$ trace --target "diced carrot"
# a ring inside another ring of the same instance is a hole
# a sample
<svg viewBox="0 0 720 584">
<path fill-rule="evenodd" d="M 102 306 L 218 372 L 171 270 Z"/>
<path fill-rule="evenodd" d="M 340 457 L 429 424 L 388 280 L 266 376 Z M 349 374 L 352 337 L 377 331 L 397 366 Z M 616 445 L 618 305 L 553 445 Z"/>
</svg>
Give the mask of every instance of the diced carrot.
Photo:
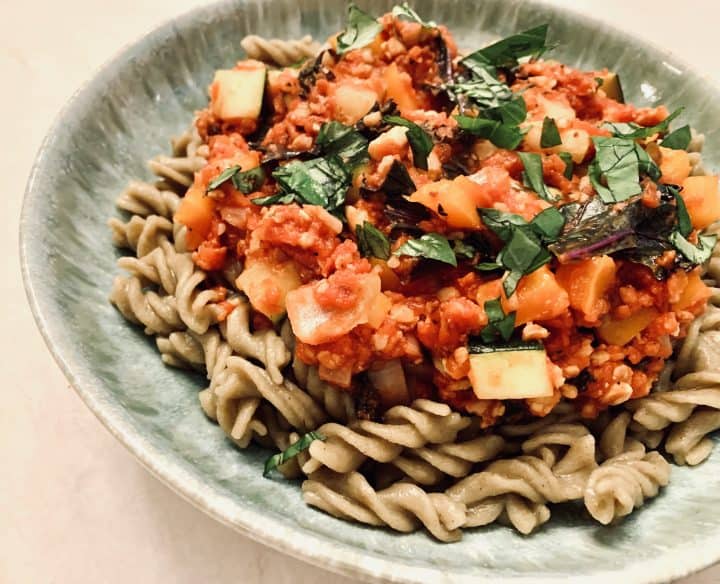
<svg viewBox="0 0 720 584">
<path fill-rule="evenodd" d="M 411 111 L 419 109 L 421 106 L 414 90 L 411 77 L 406 73 L 399 70 L 395 62 L 391 64 L 383 70 L 383 80 L 386 86 L 386 98 L 391 99 L 397 104 L 401 112 Z"/>
<path fill-rule="evenodd" d="M 678 311 L 685 310 L 697 304 L 705 301 L 710 297 L 712 293 L 710 289 L 702 280 L 699 271 L 695 270 L 688 275 L 687 283 L 677 302 L 672 305 L 673 310 Z"/>
<path fill-rule="evenodd" d="M 685 179 L 682 183 L 683 188 L 681 194 L 686 205 L 694 228 L 697 229 L 703 229 L 720 219 L 720 193 L 718 189 L 718 176 L 711 175 L 709 176 L 692 176 Z"/>
<path fill-rule="evenodd" d="M 481 225 L 480 219 L 475 201 L 479 186 L 465 177 L 459 177 L 452 181 L 445 179 L 424 185 L 408 198 L 412 201 L 420 203 L 432 210 L 443 218 L 450 227 L 461 229 L 478 229 Z"/>
<path fill-rule="evenodd" d="M 678 150 L 667 148 L 659 147 L 661 155 L 660 169 L 661 171 L 661 181 L 667 184 L 673 184 L 680 185 L 689 175 L 691 171 L 691 166 L 688 153 L 683 150 Z"/>
<path fill-rule="evenodd" d="M 588 320 L 596 320 L 601 314 L 603 310 L 603 305 L 602 301 L 606 293 L 613 283 L 615 278 L 616 268 L 614 260 L 610 257 L 605 255 L 591 258 L 577 262 L 561 265 L 555 274 L 559 283 L 568 293 L 571 307 L 583 313 Z"/>
<path fill-rule="evenodd" d="M 657 310 L 650 307 L 646 307 L 639 310 L 626 319 L 616 320 L 611 318 L 605 319 L 597 330 L 600 337 L 608 344 L 622 346 L 628 343 L 638 334 L 648 326 L 659 314 Z"/>
<path fill-rule="evenodd" d="M 189 249 L 193 250 L 197 249 L 206 238 L 210 231 L 215 207 L 214 200 L 206 195 L 205 191 L 200 187 L 193 185 L 188 191 L 179 206 L 174 217 L 176 221 L 186 226 L 188 230 L 186 240 Z"/>
<path fill-rule="evenodd" d="M 516 310 L 516 326 L 532 321 L 540 321 L 552 319 L 566 311 L 569 305 L 568 293 L 562 288 L 546 264 L 520 280 L 515 294 L 508 300 L 504 298 L 503 305 L 505 311 Z"/>
</svg>

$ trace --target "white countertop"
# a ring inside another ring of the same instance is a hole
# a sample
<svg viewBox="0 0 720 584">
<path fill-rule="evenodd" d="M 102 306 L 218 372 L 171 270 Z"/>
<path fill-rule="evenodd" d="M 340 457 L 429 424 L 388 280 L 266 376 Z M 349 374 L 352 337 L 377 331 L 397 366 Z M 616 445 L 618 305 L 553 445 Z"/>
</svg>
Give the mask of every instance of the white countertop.
<svg viewBox="0 0 720 584">
<path fill-rule="evenodd" d="M 0 21 L 0 108 L 5 117 L 0 162 L 0 192 L 4 200 L 0 233 L 2 248 L 0 288 L 4 300 L 0 305 L 0 373 L 3 377 L 3 397 L 0 403 L 0 583 L 76 583 L 215 582 L 316 584 L 329 578 L 340 584 L 352 582 L 278 553 L 241 536 L 204 515 L 149 475 L 88 411 L 56 367 L 35 328 L 22 288 L 17 250 L 17 227 L 23 189 L 35 153 L 55 114 L 74 90 L 120 48 L 170 17 L 203 3 L 199 0 L 66 0 L 62 2 L 26 0 L 4 4 Z M 716 54 L 705 49 L 715 44 L 717 12 L 708 1 L 629 0 L 554 0 L 556 4 L 575 7 L 669 48 L 720 80 Z M 682 584 L 709 584 L 720 580 L 720 565 L 686 580 Z"/>
</svg>

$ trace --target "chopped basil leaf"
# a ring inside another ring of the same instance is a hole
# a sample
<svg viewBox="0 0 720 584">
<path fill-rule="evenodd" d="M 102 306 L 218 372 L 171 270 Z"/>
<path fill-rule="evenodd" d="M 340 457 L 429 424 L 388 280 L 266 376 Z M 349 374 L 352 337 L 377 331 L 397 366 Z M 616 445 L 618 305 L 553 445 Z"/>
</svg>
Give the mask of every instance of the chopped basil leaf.
<svg viewBox="0 0 720 584">
<path fill-rule="evenodd" d="M 343 162 L 338 156 L 329 156 L 325 158 L 317 158 L 306 161 L 296 160 L 278 168 L 272 175 L 280 186 L 280 192 L 272 196 L 253 199 L 254 204 L 267 205 L 282 203 L 297 202 L 303 204 L 319 205 L 330 211 L 336 210 L 344 204 L 346 194 L 350 184 L 350 175 Z"/>
<path fill-rule="evenodd" d="M 546 242 L 552 242 L 556 240 L 562 231 L 565 224 L 565 219 L 562 213 L 555 207 L 549 207 L 534 217 L 530 224 L 531 228 Z"/>
<path fill-rule="evenodd" d="M 459 128 L 468 133 L 487 139 L 500 148 L 511 150 L 517 148 L 522 141 L 523 137 L 522 131 L 516 126 L 505 125 L 497 121 L 460 115 L 455 117 Z"/>
<path fill-rule="evenodd" d="M 675 130 L 667 135 L 661 142 L 661 146 L 672 149 L 681 150 L 687 150 L 692 137 L 690 127 L 686 125 Z"/>
<path fill-rule="evenodd" d="M 457 266 L 457 260 L 455 255 L 446 238 L 436 233 L 423 234 L 419 239 L 410 239 L 394 252 L 394 255 L 403 255 L 415 257 L 422 257 Z"/>
<path fill-rule="evenodd" d="M 501 107 L 515 96 L 509 86 L 497 79 L 491 72 L 484 68 L 473 70 L 474 77 L 469 80 L 456 82 L 449 84 L 449 88 L 453 93 L 466 96 L 475 105 L 482 110 Z"/>
<path fill-rule="evenodd" d="M 646 127 L 633 123 L 619 123 L 607 122 L 603 125 L 608 128 L 617 137 L 631 139 L 639 139 L 646 138 L 654 134 L 666 132 L 668 129 L 671 121 L 681 114 L 684 108 L 679 108 L 661 122 L 653 126 Z"/>
<path fill-rule="evenodd" d="M 501 239 L 505 242 L 509 241 L 517 227 L 526 227 L 527 223 L 524 218 L 518 215 L 504 212 L 494 209 L 484 209 L 479 209 L 483 223 Z"/>
<path fill-rule="evenodd" d="M 265 172 L 262 166 L 258 166 L 249 170 L 238 172 L 232 176 L 231 180 L 234 187 L 245 195 L 258 191 L 264 182 L 266 177 Z"/>
<path fill-rule="evenodd" d="M 482 262 L 475 265 L 474 264 L 474 268 L 479 271 L 494 271 L 503 269 L 503 266 L 495 262 Z"/>
<path fill-rule="evenodd" d="M 520 95 L 515 95 L 509 101 L 498 107 L 485 110 L 483 116 L 501 121 L 505 125 L 516 126 L 525 121 L 527 114 L 526 104 L 524 98 Z"/>
<path fill-rule="evenodd" d="M 302 451 L 307 450 L 313 441 L 318 440 L 324 441 L 327 438 L 318 432 L 309 432 L 301 437 L 284 451 L 274 455 L 267 459 L 264 468 L 263 476 L 266 477 L 270 474 L 270 472 L 298 455 Z"/>
<path fill-rule="evenodd" d="M 358 247 L 361 254 L 365 257 L 375 257 L 380 259 L 387 260 L 390 256 L 390 243 L 387 237 L 370 222 L 366 221 L 363 224 L 356 227 L 356 234 L 358 241 Z"/>
<path fill-rule="evenodd" d="M 703 235 L 699 236 L 699 241 L 697 247 L 688 241 L 679 231 L 675 231 L 670 234 L 669 240 L 678 251 L 693 264 L 698 265 L 702 264 L 710 258 L 717 240 L 717 235 Z"/>
<path fill-rule="evenodd" d="M 527 56 L 538 57 L 549 48 L 546 44 L 548 25 L 544 24 L 498 41 L 469 55 L 461 61 L 466 67 L 468 63 L 485 63 L 500 68 L 511 68 L 517 66 L 519 58 Z"/>
<path fill-rule="evenodd" d="M 498 299 L 488 300 L 484 303 L 484 309 L 488 319 L 488 323 L 481 332 L 480 336 L 483 342 L 488 343 L 493 343 L 500 335 L 504 341 L 508 341 L 512 335 L 515 327 L 516 313 L 512 312 L 506 315 L 502 307 L 500 299 Z"/>
<path fill-rule="evenodd" d="M 456 256 L 461 258 L 470 259 L 474 258 L 477 251 L 474 246 L 466 243 L 463 240 L 458 239 L 452 240 L 453 246 L 453 250 Z"/>
<path fill-rule="evenodd" d="M 417 189 L 405 166 L 400 161 L 395 160 L 389 171 L 381 188 L 388 196 L 397 196 L 411 194 Z"/>
<path fill-rule="evenodd" d="M 397 18 L 401 18 L 421 24 L 424 28 L 436 28 L 437 24 L 433 21 L 423 21 L 414 9 L 409 6 L 407 2 L 404 2 L 400 5 L 396 5 L 392 10 L 393 17 Z"/>
<path fill-rule="evenodd" d="M 423 128 L 416 124 L 399 116 L 386 116 L 382 119 L 387 123 L 402 126 L 408 129 L 407 136 L 413 155 L 413 162 L 416 167 L 424 170 L 428 169 L 427 162 L 427 158 L 433 148 L 433 141 L 431 136 Z"/>
<path fill-rule="evenodd" d="M 336 121 L 333 121 L 323 124 L 316 140 L 316 145 L 321 148 L 324 154 L 337 156 L 352 169 L 365 162 L 368 158 L 368 140 L 354 128 Z"/>
<path fill-rule="evenodd" d="M 518 152 L 525 169 L 524 174 L 524 178 L 527 185 L 543 199 L 547 201 L 552 201 L 555 199 L 548 190 L 544 182 L 542 159 L 541 155 L 536 153 Z"/>
<path fill-rule="evenodd" d="M 573 176 L 574 167 L 574 163 L 572 157 L 572 155 L 568 152 L 561 152 L 557 154 L 563 161 L 566 165 L 564 173 L 565 178 L 571 180 Z"/>
<path fill-rule="evenodd" d="M 595 158 L 588 168 L 588 174 L 592 184 L 604 203 L 618 202 L 626 200 L 642 191 L 639 180 L 640 173 L 644 173 L 654 180 L 660 179 L 660 172 L 657 166 L 650 158 L 646 151 L 631 139 L 612 137 L 593 137 L 596 153 Z"/>
<path fill-rule="evenodd" d="M 562 144 L 562 142 L 558 128 L 553 118 L 545 117 L 543 121 L 540 145 L 543 148 L 550 148 Z"/>
<path fill-rule="evenodd" d="M 513 294 L 521 277 L 531 273 L 550 261 L 552 257 L 542 243 L 556 241 L 565 223 L 565 218 L 556 208 L 550 207 L 537 215 L 529 224 L 520 216 L 491 209 L 478 209 L 484 224 L 506 243 L 498 255 L 495 264 L 489 263 L 474 267 L 481 271 L 489 271 L 501 266 L 507 271 L 503 284 L 504 291 L 508 297 Z"/>
<path fill-rule="evenodd" d="M 337 39 L 337 53 L 341 55 L 351 50 L 361 48 L 366 46 L 373 42 L 376 37 L 382 30 L 382 25 L 373 17 L 360 9 L 352 2 L 348 8 L 348 20 L 346 28 L 343 32 Z"/>
<path fill-rule="evenodd" d="M 228 180 L 232 178 L 236 173 L 240 171 L 240 166 L 235 165 L 230 167 L 226 169 L 219 175 L 214 179 L 210 181 L 207 187 L 207 192 L 217 189 L 224 183 Z"/>
<path fill-rule="evenodd" d="M 692 232 L 692 223 L 687 208 L 683 199 L 677 190 L 675 190 L 674 194 L 676 202 L 678 222 L 678 230 L 680 234 L 686 237 Z"/>
<path fill-rule="evenodd" d="M 207 192 L 217 189 L 230 179 L 235 188 L 244 194 L 249 194 L 258 190 L 265 180 L 265 172 L 261 166 L 250 169 L 246 171 L 242 171 L 240 166 L 236 165 L 226 169 L 217 177 L 208 184 Z"/>
</svg>

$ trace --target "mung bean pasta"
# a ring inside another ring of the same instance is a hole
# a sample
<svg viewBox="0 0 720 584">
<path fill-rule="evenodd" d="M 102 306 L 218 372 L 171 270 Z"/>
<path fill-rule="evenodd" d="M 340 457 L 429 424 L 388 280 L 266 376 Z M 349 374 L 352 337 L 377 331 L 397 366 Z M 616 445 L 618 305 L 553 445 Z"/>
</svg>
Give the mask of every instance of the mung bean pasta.
<svg viewBox="0 0 720 584">
<path fill-rule="evenodd" d="M 405 4 L 377 19 L 350 5 L 346 29 L 320 46 L 307 37 L 297 42 L 245 38 L 249 58 L 215 74 L 208 107 L 197 113 L 191 130 L 173 142 L 173 153 L 150 161 L 157 183 L 131 182 L 117 202 L 125 218 L 110 220 L 114 243 L 127 251 L 110 297 L 122 315 L 154 336 L 165 364 L 206 372 L 208 385 L 199 392 L 200 407 L 242 449 L 254 442 L 275 452 L 263 470 L 303 479 L 302 494 L 308 504 L 343 519 L 407 532 L 422 527 L 441 541 L 457 541 L 463 529 L 503 521 L 526 535 L 550 520 L 554 503 L 582 500 L 591 518 L 606 525 L 634 511 L 668 484 L 671 458 L 677 464 L 699 464 L 711 453 L 711 434 L 720 427 L 720 292 L 715 282 L 720 264 L 714 231 L 720 215 L 719 177 L 705 174 L 701 161 L 702 135 L 674 123 L 679 111 L 625 104 L 618 74 L 606 70 L 580 71 L 549 58 L 548 26 L 540 26 L 462 55 L 446 27 L 424 20 Z"/>
</svg>

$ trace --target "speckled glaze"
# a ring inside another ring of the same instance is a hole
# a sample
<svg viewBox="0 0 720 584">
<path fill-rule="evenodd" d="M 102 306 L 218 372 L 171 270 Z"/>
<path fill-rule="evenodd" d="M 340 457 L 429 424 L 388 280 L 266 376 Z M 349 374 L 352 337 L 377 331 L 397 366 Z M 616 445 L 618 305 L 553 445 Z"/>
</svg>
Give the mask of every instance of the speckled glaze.
<svg viewBox="0 0 720 584">
<path fill-rule="evenodd" d="M 670 486 L 657 499 L 616 527 L 606 528 L 591 522 L 579 506 L 557 507 L 550 522 L 530 538 L 500 526 L 466 532 L 462 542 L 449 545 L 435 542 L 422 532 L 406 535 L 344 523 L 303 505 L 298 483 L 262 479 L 261 469 L 266 453 L 256 449 L 239 452 L 202 413 L 195 393 L 204 386 L 201 377 L 164 367 L 150 338 L 123 320 L 107 301 L 117 255 L 112 246 L 105 220 L 115 213 L 114 198 L 130 177 L 149 177 L 144 160 L 168 147 L 168 138 L 186 128 L 194 110 L 205 103 L 205 90 L 215 68 L 232 65 L 241 55 L 239 40 L 248 32 L 280 37 L 298 37 L 309 32 L 320 38 L 342 27 L 345 3 L 319 0 L 235 1 L 204 7 L 167 23 L 125 49 L 72 98 L 50 131 L 40 151 L 28 183 L 21 223 L 21 255 L 27 292 L 37 323 L 60 367 L 88 406 L 152 473 L 210 515 L 253 538 L 304 560 L 367 580 L 402 582 L 553 581 L 559 578 L 589 582 L 661 582 L 684 575 L 720 559 L 720 452 L 696 469 L 674 467 Z M 707 80 L 671 55 L 593 21 L 542 4 L 517 0 L 414 0 L 420 14 L 451 26 L 462 47 L 474 48 L 493 38 L 548 21 L 559 46 L 554 55 L 582 67 L 608 67 L 621 73 L 628 98 L 641 104 L 666 103 L 670 108 L 687 105 L 686 120 L 707 134 L 707 166 L 716 169 L 720 150 L 720 93 Z M 379 0 L 360 3 L 377 15 L 392 4 Z"/>
</svg>

